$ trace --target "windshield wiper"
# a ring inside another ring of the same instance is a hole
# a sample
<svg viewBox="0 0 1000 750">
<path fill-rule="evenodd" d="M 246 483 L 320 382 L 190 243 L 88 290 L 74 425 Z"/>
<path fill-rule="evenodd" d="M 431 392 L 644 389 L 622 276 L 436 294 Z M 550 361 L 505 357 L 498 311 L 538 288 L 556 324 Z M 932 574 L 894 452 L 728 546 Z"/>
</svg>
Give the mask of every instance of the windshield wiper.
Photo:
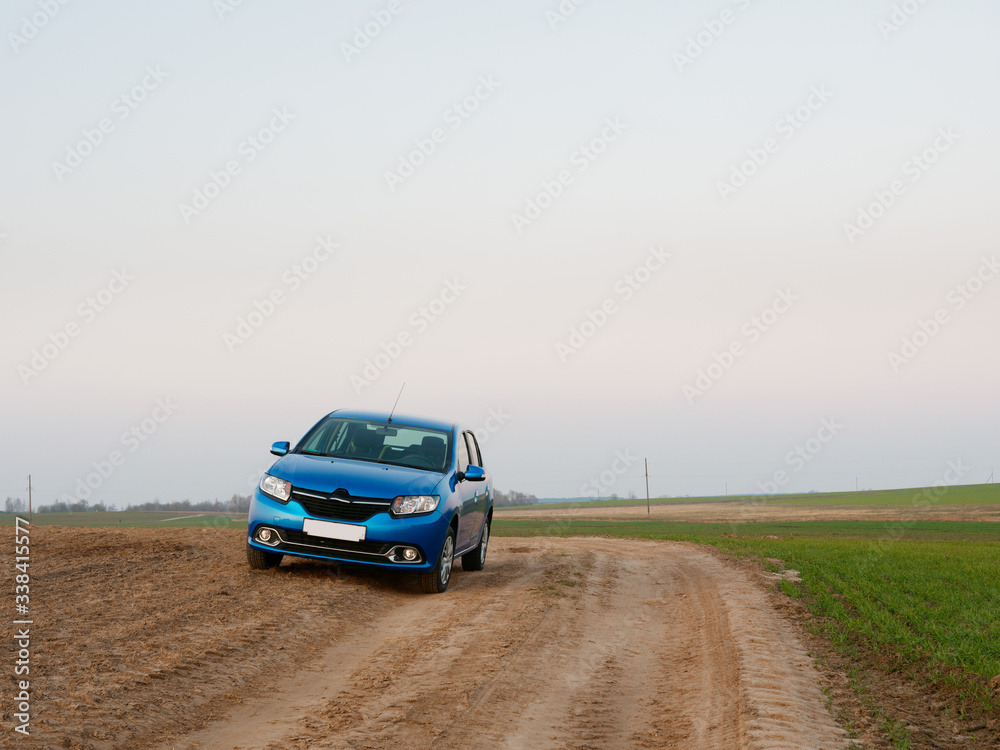
<svg viewBox="0 0 1000 750">
<path fill-rule="evenodd" d="M 428 471 L 436 473 L 444 473 L 443 470 L 435 468 L 429 468 L 425 466 L 421 466 L 405 463 L 392 463 L 388 465 L 396 466 L 413 469 L 421 471 Z"/>
<path fill-rule="evenodd" d="M 395 466 L 415 469 L 422 471 L 432 471 L 436 473 L 444 473 L 439 469 L 429 469 L 423 466 L 419 466 L 403 463 L 399 463 L 364 457 L 353 455 L 348 455 L 332 453 L 324 453 L 307 449 L 303 449 L 301 453 L 317 456 L 374 463 L 389 466 Z"/>
</svg>

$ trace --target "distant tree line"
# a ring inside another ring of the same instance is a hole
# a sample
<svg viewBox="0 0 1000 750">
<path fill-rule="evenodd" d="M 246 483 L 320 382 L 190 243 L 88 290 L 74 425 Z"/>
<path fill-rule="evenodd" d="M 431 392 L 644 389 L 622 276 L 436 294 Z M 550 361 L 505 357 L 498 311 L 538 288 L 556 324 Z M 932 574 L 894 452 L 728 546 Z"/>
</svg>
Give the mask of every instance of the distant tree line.
<svg viewBox="0 0 1000 750">
<path fill-rule="evenodd" d="M 516 491 L 505 492 L 498 490 L 494 490 L 494 505 L 499 506 L 529 505 L 538 504 L 538 498 L 534 495 Z"/>
<path fill-rule="evenodd" d="M 129 504 L 124 510 L 131 511 L 178 511 L 183 512 L 194 511 L 236 512 L 240 513 L 249 511 L 251 496 L 235 494 L 227 501 L 218 500 L 191 502 L 188 498 L 182 501 L 164 502 L 157 500 L 140 504 Z M 102 502 L 90 505 L 85 499 L 75 502 L 58 501 L 48 505 L 40 506 L 36 510 L 41 513 L 64 512 L 104 512 L 109 511 L 114 512 L 119 509 L 113 505 L 107 506 Z M 6 512 L 19 512 L 28 510 L 23 500 L 8 498 L 6 502 Z"/>
<path fill-rule="evenodd" d="M 6 499 L 4 512 L 9 513 L 18 513 L 27 511 L 27 504 L 23 499 L 7 497 Z"/>
<path fill-rule="evenodd" d="M 49 505 L 40 506 L 35 510 L 40 513 L 65 512 L 86 512 L 90 511 L 99 512 L 105 512 L 111 510 L 116 510 L 114 506 L 107 506 L 102 502 L 91 505 L 85 500 L 78 500 L 80 501 L 69 503 L 62 501 L 57 501 Z"/>
<path fill-rule="evenodd" d="M 187 499 L 182 501 L 164 502 L 157 500 L 150 502 L 134 505 L 129 505 L 126 509 L 132 511 L 203 511 L 226 512 L 248 512 L 250 504 L 251 496 L 234 494 L 228 501 L 217 500 L 192 502 Z"/>
</svg>

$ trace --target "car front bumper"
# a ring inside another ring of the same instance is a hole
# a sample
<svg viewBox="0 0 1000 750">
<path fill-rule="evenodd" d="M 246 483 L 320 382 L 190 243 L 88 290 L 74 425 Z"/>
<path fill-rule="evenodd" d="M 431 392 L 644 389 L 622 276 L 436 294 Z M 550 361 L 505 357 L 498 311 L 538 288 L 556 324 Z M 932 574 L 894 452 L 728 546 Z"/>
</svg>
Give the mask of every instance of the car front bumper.
<svg viewBox="0 0 1000 750">
<path fill-rule="evenodd" d="M 284 504 L 265 496 L 258 488 L 254 491 L 249 512 L 248 543 L 253 548 L 268 552 L 343 562 L 356 563 L 386 568 L 428 571 L 434 568 L 448 530 L 450 519 L 438 511 L 423 515 L 396 519 L 386 512 L 377 513 L 364 522 L 352 523 L 347 525 L 366 527 L 365 540 L 358 542 L 342 541 L 308 534 L 303 531 L 303 520 L 309 518 L 324 521 L 332 520 L 309 515 L 295 499 Z M 272 529 L 278 538 L 266 544 L 256 539 L 255 535 L 262 526 Z M 415 548 L 419 553 L 419 560 L 403 561 L 400 554 L 405 547 Z"/>
</svg>

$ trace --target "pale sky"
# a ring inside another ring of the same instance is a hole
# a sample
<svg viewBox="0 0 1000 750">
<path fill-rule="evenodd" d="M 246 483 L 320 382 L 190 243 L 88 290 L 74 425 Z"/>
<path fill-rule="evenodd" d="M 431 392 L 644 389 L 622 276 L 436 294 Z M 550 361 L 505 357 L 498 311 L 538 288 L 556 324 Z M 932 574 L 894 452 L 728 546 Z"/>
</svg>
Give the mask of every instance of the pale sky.
<svg viewBox="0 0 1000 750">
<path fill-rule="evenodd" d="M 653 495 L 760 493 L 782 471 L 781 491 L 906 487 L 944 481 L 950 460 L 962 466 L 961 483 L 985 482 L 999 456 L 998 397 L 1000 103 L 996 96 L 1000 10 L 994 2 L 654 2 L 647 0 L 471 4 L 448 0 L 337 3 L 200 0 L 163 4 L 15 0 L 1 12 L 0 310 L 3 317 L 0 497 L 23 496 L 30 472 L 38 504 L 71 495 L 92 475 L 89 501 L 206 500 L 249 492 L 274 440 L 297 441 L 317 419 L 337 407 L 389 409 L 405 381 L 399 410 L 459 421 L 489 436 L 482 449 L 497 486 L 547 496 L 644 493 L 641 460 L 648 457 Z"/>
</svg>

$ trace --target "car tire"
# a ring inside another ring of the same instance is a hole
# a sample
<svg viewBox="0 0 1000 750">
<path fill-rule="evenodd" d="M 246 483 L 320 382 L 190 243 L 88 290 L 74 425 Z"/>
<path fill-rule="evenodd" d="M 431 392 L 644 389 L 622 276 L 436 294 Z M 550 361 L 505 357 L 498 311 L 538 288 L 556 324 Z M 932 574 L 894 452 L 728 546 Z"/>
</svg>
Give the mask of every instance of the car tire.
<svg viewBox="0 0 1000 750">
<path fill-rule="evenodd" d="M 483 527 L 479 544 L 474 550 L 462 556 L 461 563 L 464 571 L 480 571 L 484 569 L 490 532 L 490 523 L 488 520 Z"/>
<path fill-rule="evenodd" d="M 281 553 L 270 553 L 255 548 L 247 543 L 247 558 L 250 568 L 256 570 L 264 570 L 273 568 L 279 565 L 283 557 Z"/>
<path fill-rule="evenodd" d="M 454 565 L 455 533 L 453 528 L 450 527 L 445 540 L 436 566 L 432 571 L 418 574 L 418 581 L 421 591 L 425 593 L 441 593 L 445 592 L 449 584 Z"/>
</svg>

